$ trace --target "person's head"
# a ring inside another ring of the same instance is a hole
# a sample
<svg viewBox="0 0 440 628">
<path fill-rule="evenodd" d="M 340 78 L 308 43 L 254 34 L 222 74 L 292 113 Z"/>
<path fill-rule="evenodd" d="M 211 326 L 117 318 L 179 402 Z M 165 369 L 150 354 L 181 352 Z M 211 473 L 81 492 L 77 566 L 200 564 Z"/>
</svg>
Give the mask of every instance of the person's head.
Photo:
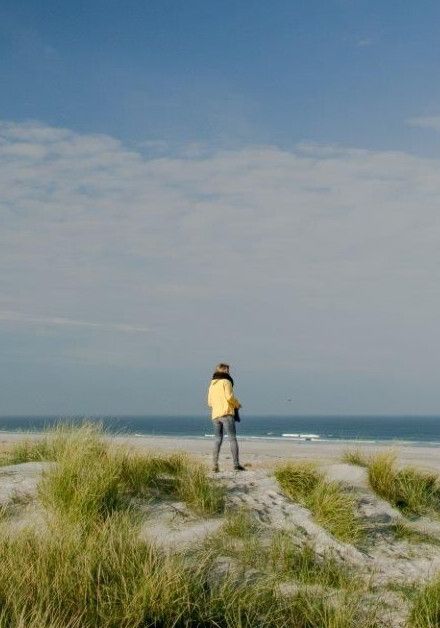
<svg viewBox="0 0 440 628">
<path fill-rule="evenodd" d="M 229 373 L 229 365 L 225 363 L 218 363 L 215 369 L 216 372 Z"/>
</svg>

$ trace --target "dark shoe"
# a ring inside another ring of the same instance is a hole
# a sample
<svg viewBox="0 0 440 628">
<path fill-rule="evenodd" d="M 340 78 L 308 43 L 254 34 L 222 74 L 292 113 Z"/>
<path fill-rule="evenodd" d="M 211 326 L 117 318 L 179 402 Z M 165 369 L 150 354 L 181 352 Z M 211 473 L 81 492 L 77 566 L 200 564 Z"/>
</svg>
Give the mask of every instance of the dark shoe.
<svg viewBox="0 0 440 628">
<path fill-rule="evenodd" d="M 237 471 L 246 471 L 246 470 L 243 466 L 239 465 L 235 466 L 234 465 L 234 470 Z"/>
</svg>

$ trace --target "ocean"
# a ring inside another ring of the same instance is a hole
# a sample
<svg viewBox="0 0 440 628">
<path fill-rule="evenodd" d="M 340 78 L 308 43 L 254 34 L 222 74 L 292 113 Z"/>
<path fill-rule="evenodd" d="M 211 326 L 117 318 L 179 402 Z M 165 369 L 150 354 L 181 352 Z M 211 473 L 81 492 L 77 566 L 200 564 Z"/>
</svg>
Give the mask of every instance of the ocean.
<svg viewBox="0 0 440 628">
<path fill-rule="evenodd" d="M 237 427 L 238 433 L 242 438 L 263 439 L 276 439 L 300 441 L 342 441 L 408 443 L 423 445 L 440 446 L 440 416 L 248 416 L 244 415 Z M 101 421 L 109 432 L 113 433 L 145 436 L 150 435 L 160 436 L 212 438 L 211 420 L 207 417 L 195 416 L 105 416 L 88 418 L 88 420 Z M 47 416 L 21 417 L 2 416 L 0 420 L 0 431 L 40 431 L 60 421 L 79 423 L 85 419 L 82 417 L 51 417 Z"/>
</svg>

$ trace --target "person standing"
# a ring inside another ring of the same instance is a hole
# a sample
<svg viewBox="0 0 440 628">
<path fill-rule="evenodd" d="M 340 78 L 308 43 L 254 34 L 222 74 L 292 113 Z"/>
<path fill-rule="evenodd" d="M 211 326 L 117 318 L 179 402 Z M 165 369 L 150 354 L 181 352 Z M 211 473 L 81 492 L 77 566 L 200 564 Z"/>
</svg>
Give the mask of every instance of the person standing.
<svg viewBox="0 0 440 628">
<path fill-rule="evenodd" d="M 229 364 L 221 363 L 217 365 L 208 390 L 208 405 L 212 411 L 212 418 L 214 430 L 213 471 L 218 473 L 219 469 L 218 462 L 220 450 L 223 441 L 224 429 L 228 433 L 233 461 L 234 469 L 238 471 L 245 471 L 244 467 L 239 464 L 239 452 L 236 434 L 236 428 L 235 423 L 238 418 L 238 410 L 241 406 L 239 400 L 234 396 L 233 387 L 234 383 L 232 378 L 229 373 Z"/>
</svg>

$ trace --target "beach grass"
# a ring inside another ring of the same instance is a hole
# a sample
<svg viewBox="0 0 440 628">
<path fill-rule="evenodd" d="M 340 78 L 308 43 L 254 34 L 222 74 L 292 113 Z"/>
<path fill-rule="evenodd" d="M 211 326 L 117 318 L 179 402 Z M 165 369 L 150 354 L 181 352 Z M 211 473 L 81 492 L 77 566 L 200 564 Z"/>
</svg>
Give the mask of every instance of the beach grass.
<svg viewBox="0 0 440 628">
<path fill-rule="evenodd" d="M 401 540 L 405 540 L 413 544 L 418 545 L 422 543 L 432 545 L 440 546 L 440 538 L 433 535 L 413 528 L 404 521 L 399 521 L 393 525 L 393 531 L 396 539 Z"/>
<path fill-rule="evenodd" d="M 408 625 L 412 628 L 434 628 L 440 626 L 440 575 L 433 580 L 424 586 L 423 586 L 416 592 L 409 618 Z"/>
<path fill-rule="evenodd" d="M 27 462 L 36 462 L 53 459 L 52 458 L 51 452 L 48 451 L 46 440 L 23 440 L 12 444 L 4 448 L 0 453 L 0 467 L 10 465 L 19 464 Z"/>
<path fill-rule="evenodd" d="M 242 507 L 230 512 L 226 513 L 225 521 L 222 527 L 222 530 L 225 536 L 243 539 L 248 539 L 253 537 L 259 530 L 259 525 L 256 519 L 248 509 Z"/>
<path fill-rule="evenodd" d="M 302 585 L 315 584 L 325 588 L 329 587 L 353 591 L 361 589 L 366 585 L 363 579 L 357 576 L 354 571 L 341 561 L 330 551 L 318 555 L 313 545 L 297 538 L 292 530 L 284 529 L 273 531 L 256 520 L 255 515 L 240 507 L 236 512 L 228 513 L 221 530 L 207 540 L 205 549 L 219 556 L 229 556 L 237 563 L 264 573 L 269 577 L 281 581 L 292 581 Z"/>
<path fill-rule="evenodd" d="M 211 515 L 219 514 L 224 511 L 225 501 L 225 492 L 221 484 L 216 484 L 208 477 L 204 466 L 194 463 L 188 463 L 177 476 L 176 489 L 176 495 L 191 508 L 200 514 Z"/>
<path fill-rule="evenodd" d="M 337 482 L 330 482 L 325 479 L 325 475 L 319 471 L 316 464 L 311 462 L 298 462 L 280 466 L 275 471 L 276 478 L 286 496 L 306 507 L 313 513 L 315 520 L 337 538 L 345 542 L 356 543 L 362 539 L 363 533 L 362 526 L 356 514 L 354 498 L 343 490 Z"/>
<path fill-rule="evenodd" d="M 9 446 L 2 459 L 2 465 L 7 465 L 20 464 L 29 462 L 54 461 L 61 457 L 66 450 L 74 450 L 77 446 L 86 444 L 87 447 L 94 446 L 104 447 L 104 444 L 100 442 L 100 437 L 104 435 L 103 427 L 101 423 L 84 421 L 79 426 L 68 422 L 61 422 L 55 425 L 36 438 L 25 438 L 16 442 Z"/>
<path fill-rule="evenodd" d="M 363 587 L 362 581 L 345 565 L 339 561 L 330 553 L 318 556 L 312 544 L 299 544 L 294 541 L 291 534 L 284 530 L 279 530 L 273 536 L 267 551 L 267 560 L 273 572 L 281 579 L 292 579 L 303 584 L 317 584 L 325 588 L 328 587 L 353 591 Z"/>
<path fill-rule="evenodd" d="M 85 422 L 79 427 L 66 424 L 56 426 L 42 438 L 34 441 L 24 440 L 13 445 L 4 458 L 4 464 L 15 464 L 34 461 L 55 461 L 56 465 L 45 472 L 39 488 L 39 496 L 44 506 L 55 512 L 62 512 L 74 520 L 90 520 L 97 516 L 105 517 L 115 510 L 126 507 L 129 499 L 133 497 L 167 497 L 186 502 L 189 507 L 201 514 L 209 515 L 222 512 L 224 505 L 224 491 L 221 485 L 212 481 L 209 477 L 204 466 L 182 454 L 161 455 L 139 454 L 110 444 L 101 425 Z"/>
<path fill-rule="evenodd" d="M 342 456 L 342 461 L 345 463 L 364 467 L 368 467 L 368 456 L 359 448 L 354 448 L 345 451 Z"/>
<path fill-rule="evenodd" d="M 406 515 L 419 515 L 431 513 L 440 513 L 440 484 L 439 477 L 434 473 L 426 472 L 409 466 L 401 469 L 397 468 L 397 457 L 394 451 L 390 450 L 367 456 L 358 449 L 345 451 L 342 461 L 367 468 L 370 486 L 379 496 L 388 501 Z"/>
<path fill-rule="evenodd" d="M 279 580 L 267 576 L 251 582 L 246 577 L 246 571 L 240 571 L 232 576 L 215 577 L 215 564 L 212 554 L 197 554 L 196 560 L 183 556 L 160 553 L 155 547 L 139 541 L 134 524 L 127 513 L 115 513 L 92 531 L 84 533 L 85 526 L 64 525 L 52 529 L 46 538 L 27 530 L 8 538 L 0 538 L 0 559 L 2 563 L 0 578 L 0 627 L 5 628 L 13 625 L 34 628 L 48 626 L 77 626 L 83 628 L 118 626 L 136 627 L 147 626 L 196 626 L 284 628 L 313 626 L 327 628 L 354 628 L 362 619 L 365 626 L 375 626 L 374 620 L 362 607 L 360 598 L 351 591 L 342 590 L 340 597 L 335 599 L 334 592 L 297 590 L 292 594 L 279 595 Z M 313 575 L 311 569 L 313 558 L 311 553 L 301 582 L 324 582 L 322 571 L 315 567 Z M 333 576 L 327 583 L 339 584 Z"/>
<path fill-rule="evenodd" d="M 440 486 L 437 474 L 425 472 L 411 467 L 406 467 L 399 470 L 396 465 L 396 456 L 392 451 L 374 455 L 368 462 L 368 473 L 370 485 L 377 494 L 387 500 L 404 513 L 408 515 L 420 515 L 431 512 L 440 512 Z"/>
<path fill-rule="evenodd" d="M 163 554 L 155 548 L 138 540 L 136 527 L 127 513 L 114 513 L 87 534 L 84 526 L 66 525 L 51 529 L 49 536 L 44 538 L 30 531 L 0 541 L 0 558 L 2 565 L 0 577 L 0 626 L 65 626 L 91 627 L 192 626 L 288 626 L 293 616 L 288 604 L 277 599 L 269 583 L 249 588 L 226 579 L 221 582 L 211 581 L 212 567 L 209 557 L 190 562 L 180 556 Z"/>
<path fill-rule="evenodd" d="M 238 580 L 259 578 L 275 584 L 277 590 L 288 594 L 297 614 L 293 626 L 309 627 L 376 626 L 377 607 L 366 604 L 369 595 L 368 582 L 340 560 L 331 551 L 318 555 L 313 545 L 305 543 L 297 538 L 292 530 L 271 530 L 255 521 L 251 514 L 241 509 L 226 522 L 221 530 L 207 540 L 205 547 L 208 552 L 226 562 L 231 561 L 228 567 Z"/>
<path fill-rule="evenodd" d="M 9 460 L 11 448 L 10 444 L 5 443 L 1 443 L 0 446 L 0 467 L 4 466 L 8 464 L 9 464 Z"/>
<path fill-rule="evenodd" d="M 189 550 L 164 551 L 140 536 L 141 517 L 135 506 L 139 500 L 183 500 L 196 514 L 212 516 L 224 512 L 225 493 L 221 483 L 208 475 L 203 465 L 182 454 L 165 455 L 141 454 L 111 444 L 99 427 L 86 424 L 78 428 L 62 428 L 46 435 L 44 449 L 22 448 L 16 459 L 51 460 L 55 463 L 44 470 L 38 491 L 39 500 L 47 515 L 43 528 L 8 526 L 7 516 L 0 523 L 0 628 L 142 628 L 146 627 L 289 628 L 352 628 L 361 624 L 367 628 L 377 627 L 374 609 L 366 607 L 361 581 L 333 556 L 318 556 L 311 546 L 299 546 L 289 532 L 268 532 L 254 514 L 242 509 L 227 511 L 224 526 L 211 544 Z M 310 489 L 324 502 L 321 475 L 309 466 L 310 474 L 297 477 L 303 494 Z M 219 555 L 231 556 L 235 562 L 235 569 L 225 572 L 218 569 Z M 334 502 L 333 488 L 325 488 Z"/>
</svg>

